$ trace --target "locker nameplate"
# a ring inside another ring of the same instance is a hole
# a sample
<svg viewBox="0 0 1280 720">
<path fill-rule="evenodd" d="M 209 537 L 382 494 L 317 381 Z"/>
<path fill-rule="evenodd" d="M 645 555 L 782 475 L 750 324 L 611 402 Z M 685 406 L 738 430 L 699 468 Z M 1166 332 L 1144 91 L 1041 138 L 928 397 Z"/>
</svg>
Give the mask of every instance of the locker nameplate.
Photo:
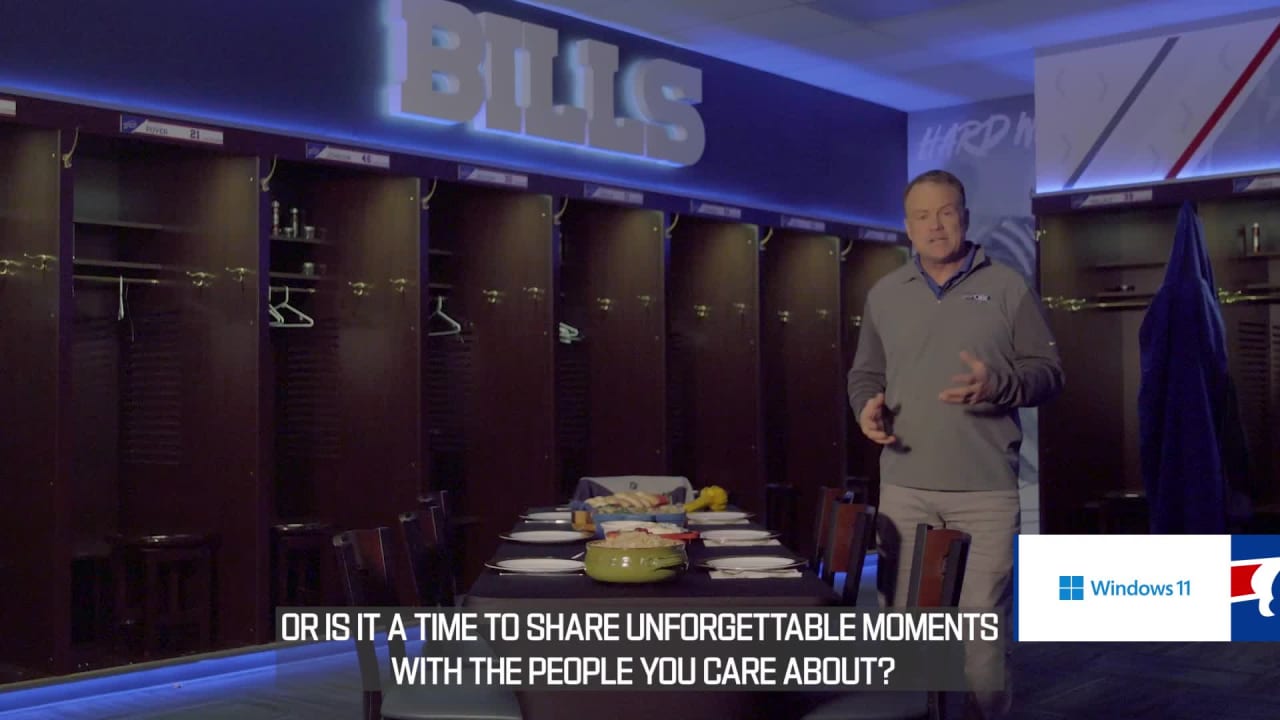
<svg viewBox="0 0 1280 720">
<path fill-rule="evenodd" d="M 741 219 L 742 215 L 742 209 L 740 208 L 696 201 L 690 201 L 691 213 L 720 218 Z"/>
<path fill-rule="evenodd" d="M 219 145 L 223 145 L 223 131 L 205 128 L 155 120 L 140 116 L 122 114 L 120 120 L 120 132 L 125 134 L 148 135 L 170 139 L 197 143 Z"/>
<path fill-rule="evenodd" d="M 889 242 L 897 242 L 899 238 L 898 234 L 890 231 L 879 230 L 864 228 L 859 228 L 858 235 L 859 239 Z"/>
<path fill-rule="evenodd" d="M 781 224 L 783 228 L 792 229 L 798 229 L 816 232 L 826 232 L 826 226 L 825 222 L 803 218 L 783 215 L 781 219 Z"/>
<path fill-rule="evenodd" d="M 1270 175 L 1266 176 L 1258 176 L 1243 178 L 1238 178 L 1234 180 L 1233 189 L 1235 193 L 1271 190 L 1280 188 L 1280 175 Z"/>
<path fill-rule="evenodd" d="M 463 181 L 485 183 L 525 189 L 528 185 L 528 176 L 509 172 L 459 165 L 458 170 L 458 178 Z"/>
<path fill-rule="evenodd" d="M 634 205 L 643 205 L 645 198 L 644 194 L 640 192 L 611 187 L 589 184 L 584 184 L 584 196 L 589 199 L 609 201 Z"/>
<path fill-rule="evenodd" d="M 1078 195 L 1072 198 L 1072 208 L 1094 207 L 1145 202 L 1150 202 L 1153 198 L 1153 189 L 1147 189 Z"/>
<path fill-rule="evenodd" d="M 368 167 L 375 167 L 385 169 L 390 168 L 390 155 L 367 152 L 360 150 L 318 143 L 306 143 L 306 155 L 308 159 L 329 161 Z"/>
</svg>

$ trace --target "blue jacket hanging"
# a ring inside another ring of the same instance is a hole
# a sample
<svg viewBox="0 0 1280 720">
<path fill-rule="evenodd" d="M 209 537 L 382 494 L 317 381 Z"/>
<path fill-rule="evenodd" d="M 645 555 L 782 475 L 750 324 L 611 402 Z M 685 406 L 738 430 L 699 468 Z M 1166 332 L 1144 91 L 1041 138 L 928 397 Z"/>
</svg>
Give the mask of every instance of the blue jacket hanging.
<svg viewBox="0 0 1280 720">
<path fill-rule="evenodd" d="M 1152 301 L 1140 329 L 1141 381 L 1139 392 L 1140 449 L 1142 473 L 1150 509 L 1150 532 L 1220 534 L 1227 533 L 1227 487 L 1222 458 L 1223 422 L 1229 385 L 1225 328 L 1216 295 L 1216 286 L 1204 241 L 1202 224 L 1190 203 L 1185 203 L 1180 211 L 1173 248 L 1163 282 Z"/>
</svg>

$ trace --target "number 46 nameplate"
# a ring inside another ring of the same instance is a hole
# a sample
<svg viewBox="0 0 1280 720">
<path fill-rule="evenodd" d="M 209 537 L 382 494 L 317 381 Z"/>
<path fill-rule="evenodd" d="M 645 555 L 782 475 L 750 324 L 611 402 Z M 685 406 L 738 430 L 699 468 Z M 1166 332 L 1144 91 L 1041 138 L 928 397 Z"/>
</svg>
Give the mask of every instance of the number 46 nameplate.
<svg viewBox="0 0 1280 720">
<path fill-rule="evenodd" d="M 126 134 L 147 135 L 181 141 L 218 145 L 223 145 L 223 131 L 205 128 L 160 121 L 136 115 L 121 115 L 120 121 L 120 132 Z"/>
</svg>

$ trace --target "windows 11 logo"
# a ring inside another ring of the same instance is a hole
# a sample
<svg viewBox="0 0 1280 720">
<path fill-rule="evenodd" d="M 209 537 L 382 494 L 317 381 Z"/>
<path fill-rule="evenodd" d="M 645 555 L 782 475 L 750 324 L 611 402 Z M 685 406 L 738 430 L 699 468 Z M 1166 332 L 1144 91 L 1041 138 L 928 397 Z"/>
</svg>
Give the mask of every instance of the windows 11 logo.
<svg viewBox="0 0 1280 720">
<path fill-rule="evenodd" d="M 1082 576 L 1060 576 L 1059 593 L 1059 600 L 1066 601 L 1083 601 L 1084 597 L 1084 580 Z"/>
</svg>

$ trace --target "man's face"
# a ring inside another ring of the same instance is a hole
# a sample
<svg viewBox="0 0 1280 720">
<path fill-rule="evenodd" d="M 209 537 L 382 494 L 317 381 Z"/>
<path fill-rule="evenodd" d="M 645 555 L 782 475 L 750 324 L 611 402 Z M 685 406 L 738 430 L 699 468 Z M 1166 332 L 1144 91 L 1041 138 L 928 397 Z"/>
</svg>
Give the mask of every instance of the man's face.
<svg viewBox="0 0 1280 720">
<path fill-rule="evenodd" d="M 932 182 L 921 182 L 911 189 L 906 198 L 906 228 L 908 236 L 917 252 L 924 259 L 940 263 L 951 261 L 957 258 L 964 243 L 967 226 L 967 210 L 963 207 L 959 190 L 947 184 Z"/>
</svg>

